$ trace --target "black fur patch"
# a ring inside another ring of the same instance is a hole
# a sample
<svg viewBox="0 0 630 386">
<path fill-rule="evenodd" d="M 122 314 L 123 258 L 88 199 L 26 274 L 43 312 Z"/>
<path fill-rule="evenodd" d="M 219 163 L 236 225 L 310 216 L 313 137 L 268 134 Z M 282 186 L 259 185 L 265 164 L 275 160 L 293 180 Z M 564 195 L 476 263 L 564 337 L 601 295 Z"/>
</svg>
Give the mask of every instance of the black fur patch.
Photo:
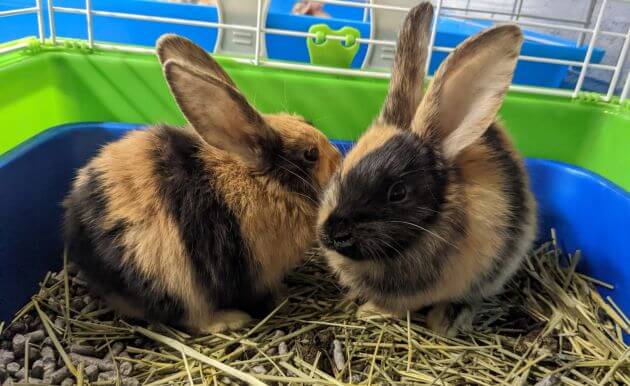
<svg viewBox="0 0 630 386">
<path fill-rule="evenodd" d="M 466 303 L 458 302 L 452 302 L 447 305 L 446 313 L 445 315 L 450 322 L 454 321 L 465 308 L 469 307 L 470 306 Z"/>
<path fill-rule="evenodd" d="M 113 228 L 107 229 L 102 228 L 103 219 L 107 210 L 107 198 L 103 190 L 101 178 L 98 172 L 90 169 L 86 184 L 71 193 L 66 201 L 66 210 L 64 226 L 64 235 L 69 259 L 78 265 L 90 280 L 94 290 L 104 295 L 117 294 L 133 306 L 143 309 L 147 319 L 176 324 L 184 317 L 184 308 L 180 302 L 165 292 L 155 289 L 147 279 L 130 264 L 121 267 L 121 257 L 125 250 L 119 239 L 125 231 L 126 225 L 121 220 Z"/>
<path fill-rule="evenodd" d="M 280 146 L 266 150 L 269 155 L 267 162 L 271 165 L 267 172 L 268 175 L 277 180 L 286 187 L 288 191 L 305 196 L 315 202 L 321 189 L 316 183 L 313 172 L 315 163 L 309 162 L 303 157 L 304 153 L 307 149 L 297 146 L 292 147 L 282 142 Z"/>
<path fill-rule="evenodd" d="M 251 257 L 241 233 L 238 220 L 214 189 L 215 182 L 212 173 L 200 158 L 201 143 L 196 137 L 177 129 L 163 127 L 156 130 L 161 145 L 153 154 L 158 182 L 159 198 L 177 225 L 188 255 L 200 282 L 206 289 L 209 302 L 221 309 L 235 308 L 251 313 L 256 317 L 266 312 L 270 305 L 269 294 L 257 295 L 253 289 L 259 269 L 257 262 Z"/>
<path fill-rule="evenodd" d="M 421 230 L 417 230 L 416 243 L 406 253 L 406 260 L 398 259 L 392 259 L 381 261 L 380 269 L 373 272 L 374 276 L 365 276 L 365 281 L 370 287 L 378 289 L 382 293 L 393 295 L 413 295 L 433 287 L 440 280 L 445 261 L 457 243 L 465 236 L 468 224 L 464 209 L 459 205 L 449 209 L 447 214 L 440 220 L 448 223 L 450 228 L 447 233 L 438 238 Z M 431 244 L 436 247 L 430 250 L 423 242 L 423 237 L 427 240 L 432 240 Z M 457 170 L 449 169 L 450 178 L 458 179 Z M 446 210 L 443 205 L 441 209 L 443 215 Z M 430 231 L 430 226 L 424 226 Z"/>
<path fill-rule="evenodd" d="M 493 270 L 487 276 L 486 281 L 493 278 L 503 270 L 504 266 L 504 261 L 513 255 L 516 246 L 523 232 L 523 227 L 522 225 L 525 220 L 526 211 L 525 196 L 526 192 L 525 177 L 523 171 L 517 162 L 506 149 L 506 147 L 499 135 L 498 129 L 493 124 L 485 133 L 482 138 L 485 143 L 493 150 L 493 161 L 501 171 L 501 175 L 504 177 L 503 192 L 508 201 L 511 211 L 507 213 L 509 220 L 507 227 L 503 232 L 504 239 L 504 243 L 497 257 L 499 262 L 496 263 Z"/>
<path fill-rule="evenodd" d="M 437 153 L 414 134 L 401 131 L 382 146 L 368 154 L 351 169 L 340 184 L 339 191 L 339 202 L 324 225 L 324 233 L 330 235 L 343 229 L 351 233 L 355 243 L 338 251 L 344 255 L 357 260 L 399 260 L 409 246 L 417 242 L 423 232 L 422 228 L 428 228 L 435 222 L 438 213 L 444 202 L 444 193 L 446 182 L 446 172 L 443 168 Z M 403 202 L 392 203 L 388 201 L 389 188 L 396 182 L 404 183 L 407 190 L 407 197 Z"/>
</svg>

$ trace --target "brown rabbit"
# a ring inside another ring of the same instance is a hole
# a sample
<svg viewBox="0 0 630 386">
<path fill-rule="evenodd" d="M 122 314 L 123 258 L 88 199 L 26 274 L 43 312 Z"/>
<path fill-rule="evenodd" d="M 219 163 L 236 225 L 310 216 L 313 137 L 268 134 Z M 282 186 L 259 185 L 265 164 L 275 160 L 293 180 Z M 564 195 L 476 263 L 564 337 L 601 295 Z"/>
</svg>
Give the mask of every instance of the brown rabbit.
<svg viewBox="0 0 630 386">
<path fill-rule="evenodd" d="M 252 316 L 261 316 L 273 306 L 274 296 L 285 273 L 301 261 L 304 253 L 314 240 L 318 195 L 339 163 L 340 154 L 321 133 L 300 117 L 287 114 L 260 115 L 246 100 L 223 69 L 201 48 L 179 36 L 165 35 L 157 43 L 158 55 L 173 96 L 190 125 L 182 128 L 162 125 L 131 132 L 122 139 L 106 146 L 79 172 L 65 203 L 65 239 L 69 258 L 86 274 L 94 288 L 122 313 L 135 317 L 178 325 L 195 332 L 238 328 Z"/>
<path fill-rule="evenodd" d="M 461 43 L 440 66 L 424 98 L 422 88 L 432 13 L 431 3 L 423 3 L 410 10 L 400 31 L 389 90 L 380 116 L 346 157 L 324 196 L 318 222 L 320 241 L 325 248 L 329 264 L 352 295 L 368 300 L 359 313 L 378 313 L 398 316 L 428 306 L 433 306 L 427 318 L 430 327 L 451 336 L 472 321 L 475 303 L 500 292 L 505 282 L 514 274 L 533 242 L 536 228 L 536 209 L 522 161 L 496 117 L 511 81 L 523 36 L 517 26 L 506 25 L 489 29 Z"/>
</svg>

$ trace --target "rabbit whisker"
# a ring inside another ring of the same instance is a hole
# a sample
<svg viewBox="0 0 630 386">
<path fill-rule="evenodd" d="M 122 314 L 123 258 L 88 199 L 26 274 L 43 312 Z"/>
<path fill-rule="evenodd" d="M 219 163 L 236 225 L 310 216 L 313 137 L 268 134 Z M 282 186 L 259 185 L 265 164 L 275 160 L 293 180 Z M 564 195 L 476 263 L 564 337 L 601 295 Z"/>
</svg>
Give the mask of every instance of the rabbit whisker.
<svg viewBox="0 0 630 386">
<path fill-rule="evenodd" d="M 367 251 L 371 256 L 376 257 L 382 257 L 386 256 L 386 254 L 382 247 L 377 243 L 371 242 L 373 243 L 367 243 Z"/>
<path fill-rule="evenodd" d="M 314 191 L 317 191 L 316 187 L 302 176 L 301 176 L 297 173 L 283 166 L 279 166 L 281 169 L 291 174 L 301 180 L 306 185 Z"/>
<path fill-rule="evenodd" d="M 308 187 L 312 189 L 316 192 L 315 188 L 311 185 L 305 179 L 289 169 L 284 167 L 280 166 L 280 168 L 290 173 L 296 177 L 302 180 Z M 310 200 L 313 204 L 318 205 L 319 203 L 310 197 L 304 194 L 302 194 L 298 192 L 291 192 Z"/>
<path fill-rule="evenodd" d="M 408 254 L 404 254 L 399 251 L 399 254 L 400 258 L 408 264 L 414 264 L 417 262 L 416 261 L 413 257 Z M 397 246 L 400 247 L 400 244 L 396 241 L 394 237 L 389 235 L 382 235 L 388 239 Z"/>
<path fill-rule="evenodd" d="M 309 200 L 310 201 L 315 205 L 319 205 L 319 203 L 307 195 L 300 193 L 296 192 L 292 192 L 295 194 Z"/>
<path fill-rule="evenodd" d="M 378 240 L 389 248 L 396 252 L 401 258 L 405 258 L 404 257 L 401 251 L 391 244 L 382 239 Z"/>
<path fill-rule="evenodd" d="M 457 246 L 436 233 L 428 229 L 417 224 L 405 221 L 399 221 L 391 220 L 387 222 L 394 223 L 400 223 L 408 225 L 417 228 L 430 234 L 450 245 L 455 248 L 459 250 Z"/>
<path fill-rule="evenodd" d="M 280 165 L 281 168 L 286 171 L 292 174 L 300 179 L 307 185 L 315 192 L 317 192 L 318 188 L 311 182 L 307 180 L 306 179 L 295 172 L 287 168 Z M 292 165 L 297 169 L 301 169 L 301 168 L 290 160 L 280 155 L 278 155 L 281 159 Z"/>
<path fill-rule="evenodd" d="M 283 155 L 278 154 L 278 157 L 282 159 L 284 161 L 295 167 L 297 169 L 302 170 L 302 168 L 298 165 L 289 159 L 282 156 Z"/>
<path fill-rule="evenodd" d="M 420 206 L 419 209 L 429 211 L 435 213 L 440 213 L 439 211 L 432 209 L 428 207 Z"/>
<path fill-rule="evenodd" d="M 420 168 L 422 169 L 416 169 L 404 172 L 405 173 L 400 174 L 400 178 L 401 177 L 407 176 L 407 175 L 416 173 L 421 172 L 427 170 L 424 168 Z"/>
<path fill-rule="evenodd" d="M 429 184 L 425 182 L 425 186 L 428 190 L 433 199 L 437 201 L 437 199 L 435 195 L 434 195 L 432 190 Z"/>
</svg>

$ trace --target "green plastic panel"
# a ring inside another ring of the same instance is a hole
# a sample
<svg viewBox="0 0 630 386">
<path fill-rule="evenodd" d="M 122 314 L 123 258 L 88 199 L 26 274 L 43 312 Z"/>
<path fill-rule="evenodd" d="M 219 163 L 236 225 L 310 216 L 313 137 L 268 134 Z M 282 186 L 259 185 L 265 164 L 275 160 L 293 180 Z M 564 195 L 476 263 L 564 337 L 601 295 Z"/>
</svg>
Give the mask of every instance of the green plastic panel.
<svg viewBox="0 0 630 386">
<path fill-rule="evenodd" d="M 152 55 L 105 52 L 89 52 L 77 49 L 43 47 L 39 50 L 19 51 L 0 56 L 0 154 L 47 128 L 61 124 L 85 121 L 109 121 L 182 124 L 183 119 L 168 91 L 157 61 Z M 502 117 L 518 146 L 525 155 L 569 162 L 595 171 L 630 191 L 630 109 L 617 103 L 600 103 L 585 99 L 579 100 L 510 92 L 502 109 Z M 287 111 L 303 115 L 333 139 L 356 139 L 375 117 L 385 96 L 388 81 L 382 80 L 265 68 L 235 63 L 227 58 L 217 58 L 250 101 L 263 112 Z"/>
</svg>

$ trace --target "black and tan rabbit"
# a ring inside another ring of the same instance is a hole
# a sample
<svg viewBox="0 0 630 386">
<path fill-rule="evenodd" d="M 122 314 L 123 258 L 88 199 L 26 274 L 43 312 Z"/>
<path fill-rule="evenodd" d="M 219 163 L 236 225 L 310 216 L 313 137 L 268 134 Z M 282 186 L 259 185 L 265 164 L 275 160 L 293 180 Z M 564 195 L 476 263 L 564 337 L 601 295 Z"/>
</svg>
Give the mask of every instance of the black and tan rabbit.
<svg viewBox="0 0 630 386">
<path fill-rule="evenodd" d="M 80 171 L 65 202 L 65 241 L 69 258 L 86 274 L 95 290 L 122 313 L 133 317 L 174 324 L 196 332 L 238 328 L 252 316 L 260 316 L 270 309 L 284 274 L 301 261 L 305 251 L 316 239 L 315 229 L 319 194 L 340 162 L 340 154 L 321 133 L 300 117 L 287 114 L 262 115 L 249 104 L 226 73 L 206 52 L 186 39 L 167 34 L 157 42 L 158 55 L 170 90 L 190 125 L 183 127 L 159 125 L 131 132 L 120 140 L 107 145 Z"/>
<path fill-rule="evenodd" d="M 318 234 L 329 264 L 353 296 L 368 300 L 358 312 L 400 316 L 431 305 L 427 320 L 430 327 L 445 334 L 452 335 L 472 321 L 475 305 L 483 299 L 497 294 L 518 268 L 534 240 L 536 227 L 536 208 L 522 161 L 496 117 L 510 84 L 523 36 L 518 26 L 508 25 L 491 28 L 462 42 L 440 66 L 425 95 L 421 92 L 433 10 L 430 3 L 422 3 L 411 10 L 401 27 L 389 89 L 381 114 L 348 154 L 324 195 L 318 219 Z"/>
</svg>

